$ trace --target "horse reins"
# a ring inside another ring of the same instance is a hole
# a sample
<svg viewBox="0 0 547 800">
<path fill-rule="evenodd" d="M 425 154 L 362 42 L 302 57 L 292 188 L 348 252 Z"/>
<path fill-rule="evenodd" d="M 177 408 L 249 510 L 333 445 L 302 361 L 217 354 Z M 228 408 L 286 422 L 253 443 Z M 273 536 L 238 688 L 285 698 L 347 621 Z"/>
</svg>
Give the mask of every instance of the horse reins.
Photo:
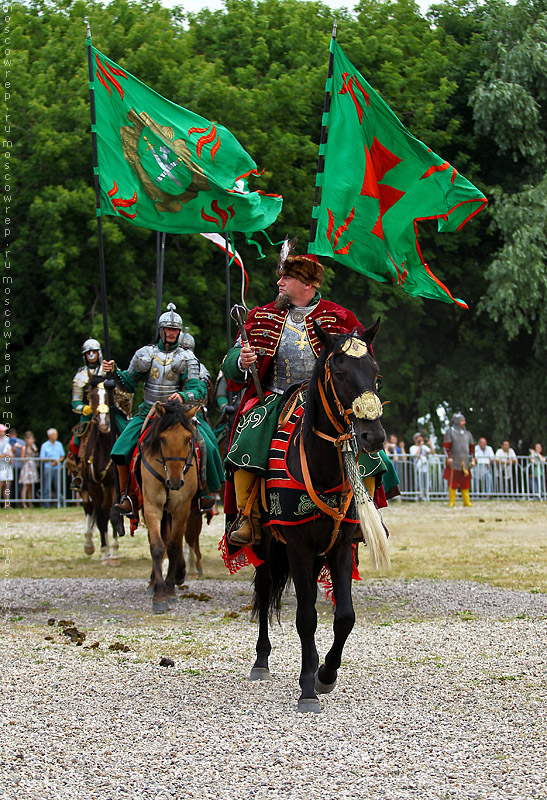
<svg viewBox="0 0 547 800">
<path fill-rule="evenodd" d="M 171 456 L 165 457 L 162 450 L 161 441 L 159 446 L 161 458 L 154 459 L 163 465 L 165 477 L 160 474 L 145 457 L 141 442 L 139 440 L 138 449 L 143 465 L 158 481 L 164 485 L 166 493 L 166 502 L 168 501 L 170 488 L 165 484 L 169 476 L 167 466 L 167 461 L 182 461 L 186 463 L 182 473 L 184 477 L 192 466 L 196 452 L 194 435 L 191 436 L 191 446 L 189 455 L 185 456 Z"/>
<path fill-rule="evenodd" d="M 307 492 L 317 507 L 334 520 L 334 528 L 329 545 L 321 555 L 325 555 L 333 546 L 338 536 L 341 524 L 345 517 L 353 497 L 353 491 L 349 480 L 346 475 L 341 452 L 343 444 L 355 437 L 350 416 L 354 410 L 353 406 L 346 409 L 338 397 L 333 381 L 329 361 L 334 353 L 329 353 L 325 362 L 324 376 L 323 381 L 318 381 L 318 388 L 323 408 L 334 429 L 339 435 L 335 438 L 312 427 L 313 433 L 319 437 L 334 444 L 337 449 L 338 457 L 342 479 L 342 489 L 339 507 L 334 508 L 325 503 L 316 493 L 312 483 L 301 434 L 299 446 L 302 472 Z M 327 396 L 329 386 L 332 393 L 339 415 L 345 424 L 345 426 L 336 418 Z"/>
</svg>

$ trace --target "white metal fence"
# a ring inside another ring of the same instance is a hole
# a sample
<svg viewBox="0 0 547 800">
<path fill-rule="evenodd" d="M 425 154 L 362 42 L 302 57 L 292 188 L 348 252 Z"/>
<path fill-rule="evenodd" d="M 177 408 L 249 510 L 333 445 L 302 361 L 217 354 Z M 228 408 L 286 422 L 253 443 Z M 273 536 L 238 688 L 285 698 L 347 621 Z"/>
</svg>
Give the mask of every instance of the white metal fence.
<svg viewBox="0 0 547 800">
<path fill-rule="evenodd" d="M 3 506 L 8 500 L 10 505 L 20 507 L 24 504 L 34 507 L 65 507 L 69 504 L 78 502 L 78 496 L 68 488 L 66 469 L 64 463 L 51 466 L 50 459 L 34 458 L 27 458 L 23 460 L 12 457 L 8 460 L 2 458 L 2 469 L 11 468 L 11 477 L 9 481 L 6 480 L 8 495 L 0 498 Z M 31 484 L 26 484 L 25 497 L 23 497 L 23 485 L 21 481 L 21 472 L 23 464 L 29 462 L 34 462 L 39 480 Z"/>
<path fill-rule="evenodd" d="M 470 495 L 476 499 L 529 500 L 547 500 L 545 464 L 533 464 L 528 456 L 517 456 L 517 463 L 507 468 L 496 462 L 491 465 L 478 465 L 473 468 Z M 20 479 L 22 464 L 20 459 L 11 458 L 9 462 L 13 476 L 7 483 L 9 504 L 20 508 L 24 502 L 30 506 L 53 507 L 63 507 L 79 502 L 79 496 L 70 490 L 64 463 L 53 466 L 45 459 L 35 458 L 38 476 L 38 481 L 30 486 L 29 497 L 22 498 L 22 486 Z M 418 501 L 431 501 L 447 499 L 447 483 L 444 479 L 445 455 L 429 455 L 425 469 L 419 469 L 410 455 L 391 457 L 400 480 L 399 486 L 403 500 Z M 3 496 L 2 505 L 7 502 Z"/>
<path fill-rule="evenodd" d="M 507 467 L 496 461 L 492 464 L 478 465 L 472 468 L 471 473 L 472 477 L 470 491 L 470 496 L 479 499 L 506 499 L 547 500 L 545 463 L 533 464 L 529 456 L 517 456 L 515 464 Z M 444 454 L 430 455 L 423 469 L 417 466 L 412 456 L 407 454 L 391 457 L 400 481 L 399 487 L 403 499 L 429 501 L 447 499 L 447 482 L 443 477 L 446 458 Z"/>
</svg>

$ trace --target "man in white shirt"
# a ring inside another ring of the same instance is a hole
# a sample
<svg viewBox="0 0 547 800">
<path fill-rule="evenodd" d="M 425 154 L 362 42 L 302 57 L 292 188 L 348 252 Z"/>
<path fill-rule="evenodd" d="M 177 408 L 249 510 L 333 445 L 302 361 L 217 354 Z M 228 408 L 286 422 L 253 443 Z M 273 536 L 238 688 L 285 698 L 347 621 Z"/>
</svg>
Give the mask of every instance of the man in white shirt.
<svg viewBox="0 0 547 800">
<path fill-rule="evenodd" d="M 477 466 L 475 473 L 475 479 L 477 480 L 480 493 L 491 497 L 493 489 L 492 466 L 495 459 L 493 448 L 487 444 L 487 439 L 484 437 L 480 437 L 475 452 L 475 459 Z"/>
<path fill-rule="evenodd" d="M 433 453 L 434 449 L 425 444 L 423 434 L 417 433 L 413 437 L 414 443 L 410 448 L 409 453 L 413 461 L 416 484 L 418 495 L 417 500 L 429 501 L 429 466 L 428 459 L 429 455 Z"/>
<path fill-rule="evenodd" d="M 501 447 L 495 452 L 495 459 L 498 466 L 498 471 L 500 482 L 500 488 L 502 492 L 508 493 L 512 491 L 513 485 L 513 467 L 517 462 L 515 451 L 510 446 L 509 440 L 503 440 Z"/>
</svg>

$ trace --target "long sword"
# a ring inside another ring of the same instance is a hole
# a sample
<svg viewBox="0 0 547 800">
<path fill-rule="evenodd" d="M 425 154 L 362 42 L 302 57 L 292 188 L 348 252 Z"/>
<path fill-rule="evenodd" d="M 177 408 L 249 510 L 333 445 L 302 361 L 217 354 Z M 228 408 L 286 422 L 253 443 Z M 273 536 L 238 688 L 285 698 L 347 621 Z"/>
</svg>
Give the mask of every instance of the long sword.
<svg viewBox="0 0 547 800">
<path fill-rule="evenodd" d="M 244 326 L 245 318 L 244 319 L 245 310 L 242 305 L 235 304 L 231 309 L 230 314 L 232 318 L 238 325 L 243 344 L 249 344 L 248 337 Z M 255 362 L 249 367 L 260 402 L 264 403 L 264 396 L 257 369 Z"/>
</svg>

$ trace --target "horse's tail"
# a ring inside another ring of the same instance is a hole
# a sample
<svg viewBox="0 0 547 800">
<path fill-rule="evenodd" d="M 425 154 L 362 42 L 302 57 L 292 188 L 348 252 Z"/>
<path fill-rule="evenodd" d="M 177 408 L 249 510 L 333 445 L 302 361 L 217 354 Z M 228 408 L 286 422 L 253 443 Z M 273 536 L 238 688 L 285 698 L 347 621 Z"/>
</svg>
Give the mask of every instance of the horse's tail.
<svg viewBox="0 0 547 800">
<path fill-rule="evenodd" d="M 281 602 L 283 594 L 289 580 L 290 574 L 286 545 L 272 538 L 269 555 L 264 564 L 260 565 L 255 572 L 252 618 L 258 619 L 261 603 L 259 584 L 263 588 L 265 581 L 264 571 L 269 570 L 269 603 L 268 608 L 270 623 L 275 615 L 280 622 L 281 614 Z"/>
<path fill-rule="evenodd" d="M 356 502 L 362 530 L 372 564 L 376 570 L 385 572 L 391 569 L 391 564 L 390 560 L 386 530 L 379 512 L 370 496 L 368 496 L 363 499 L 359 498 Z"/>
</svg>

